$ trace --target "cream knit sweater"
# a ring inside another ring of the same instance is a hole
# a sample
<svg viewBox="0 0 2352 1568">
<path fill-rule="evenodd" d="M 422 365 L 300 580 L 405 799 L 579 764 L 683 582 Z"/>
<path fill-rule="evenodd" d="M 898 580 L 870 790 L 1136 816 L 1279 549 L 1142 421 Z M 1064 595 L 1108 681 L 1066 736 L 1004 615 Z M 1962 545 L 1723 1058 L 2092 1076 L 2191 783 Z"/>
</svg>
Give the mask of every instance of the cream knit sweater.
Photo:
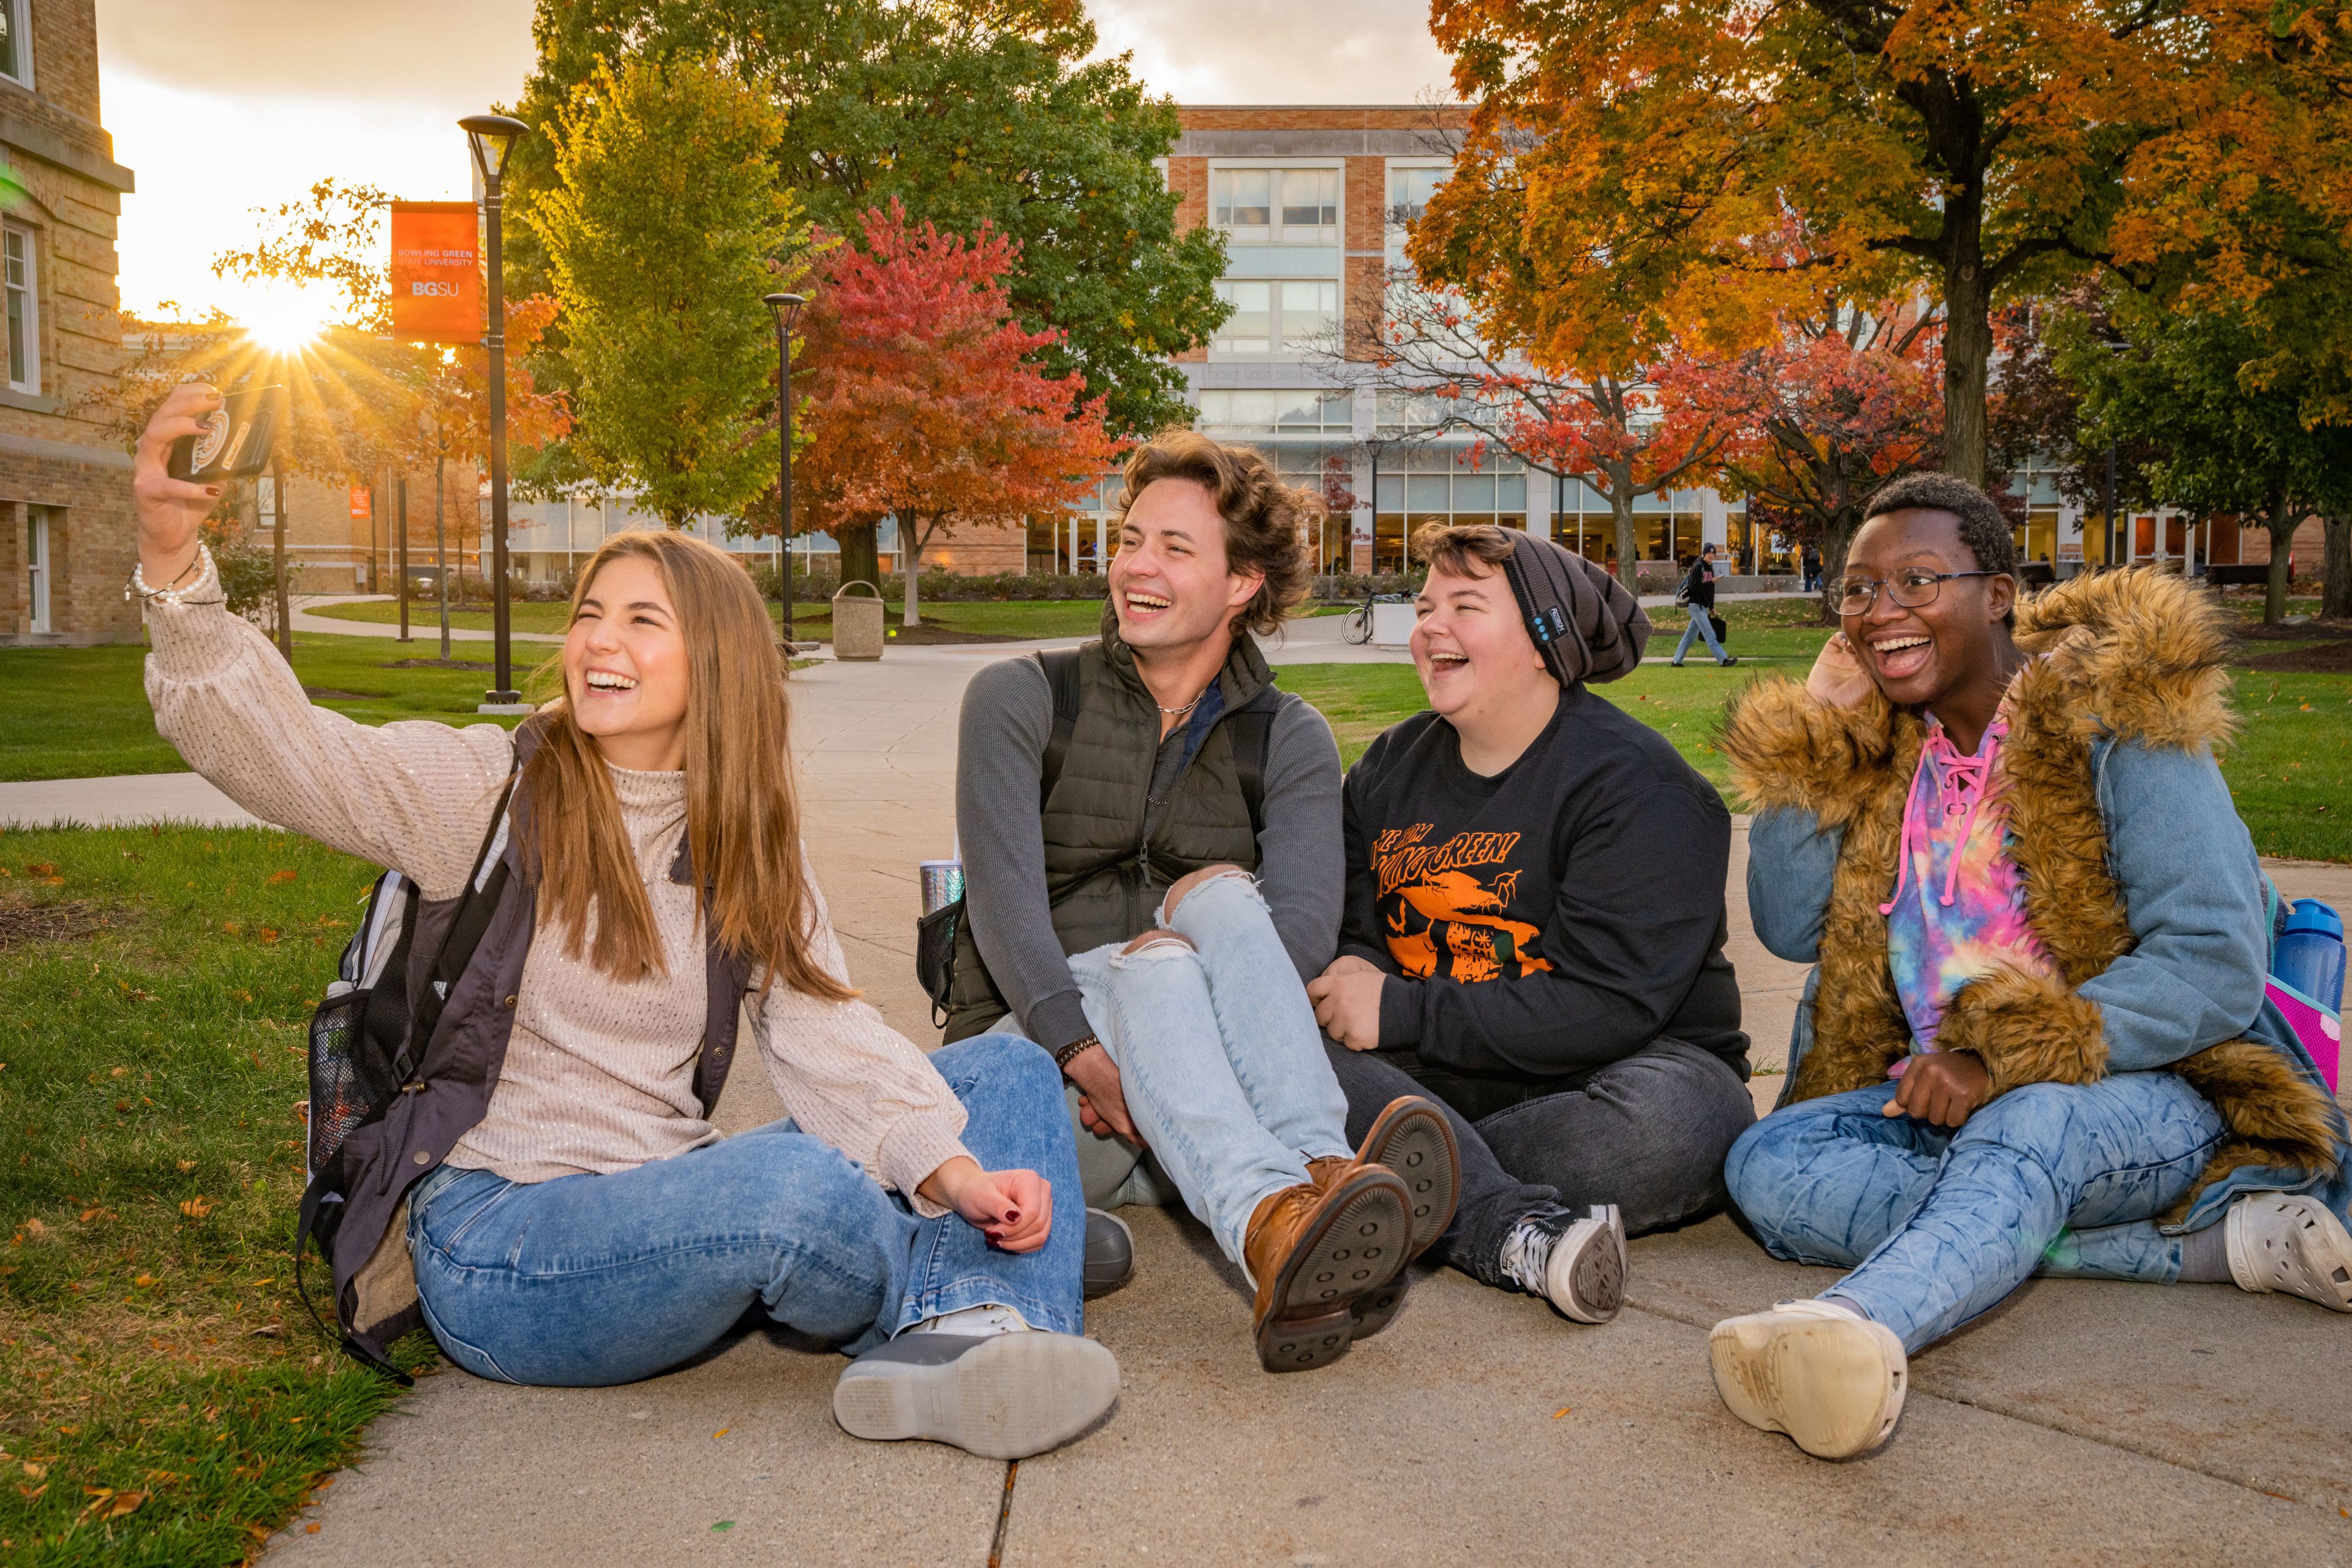
<svg viewBox="0 0 2352 1568">
<path fill-rule="evenodd" d="M 146 684 L 160 731 L 194 769 L 257 816 L 408 875 L 429 900 L 454 897 L 468 874 L 513 759 L 510 737 L 499 726 L 407 721 L 370 728 L 310 703 L 290 669 L 258 629 L 222 607 L 210 573 L 181 605 L 152 605 Z M 614 771 L 614 786 L 659 931 L 667 973 L 621 984 L 567 954 L 561 929 L 542 926 L 529 955 L 516 1005 L 511 1040 L 486 1117 L 452 1151 L 448 1162 L 525 1182 L 623 1171 L 714 1142 L 721 1135 L 703 1117 L 691 1083 L 706 1014 L 706 971 L 692 889 L 667 875 L 685 831 L 684 774 Z M 963 1149 L 964 1110 L 922 1053 L 863 1001 L 823 1002 L 776 985 L 747 1009 L 761 1058 L 788 1115 L 934 1217 L 943 1210 L 913 1195 L 918 1184 Z M 820 968 L 846 984 L 845 958 L 819 895 L 807 937 Z"/>
</svg>

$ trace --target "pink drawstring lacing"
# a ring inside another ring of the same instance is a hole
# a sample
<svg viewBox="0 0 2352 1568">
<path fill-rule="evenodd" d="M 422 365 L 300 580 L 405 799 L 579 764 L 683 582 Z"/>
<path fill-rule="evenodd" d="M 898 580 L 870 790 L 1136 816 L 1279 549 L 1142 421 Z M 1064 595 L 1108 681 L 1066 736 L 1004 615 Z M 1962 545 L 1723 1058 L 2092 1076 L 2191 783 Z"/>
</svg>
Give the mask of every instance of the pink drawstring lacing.
<svg viewBox="0 0 2352 1568">
<path fill-rule="evenodd" d="M 1967 843 L 1988 791 L 1990 771 L 2010 725 L 2003 720 L 1996 720 L 1988 729 L 1980 754 L 1970 756 L 1959 753 L 1940 725 L 1934 727 L 1922 745 L 1919 764 L 1906 800 L 1898 852 L 1898 880 L 1893 897 L 1878 910 L 1882 916 L 1890 915 L 1901 900 L 1910 867 L 1915 837 L 1920 838 L 1919 848 L 1928 849 L 1924 829 L 1916 827 L 1916 798 L 1922 780 L 1933 773 L 1938 780 L 1937 803 L 1945 816 L 1961 814 L 1963 818 L 1948 865 L 1946 884 L 1938 902 L 1946 908 L 1954 904 L 1957 880 Z"/>
</svg>

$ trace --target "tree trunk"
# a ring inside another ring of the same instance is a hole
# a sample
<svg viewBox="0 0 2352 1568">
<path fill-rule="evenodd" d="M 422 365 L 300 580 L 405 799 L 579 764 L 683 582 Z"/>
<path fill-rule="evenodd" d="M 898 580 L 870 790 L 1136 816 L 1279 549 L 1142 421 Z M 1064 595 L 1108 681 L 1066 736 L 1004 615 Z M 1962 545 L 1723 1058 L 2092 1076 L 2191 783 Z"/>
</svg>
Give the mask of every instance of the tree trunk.
<svg viewBox="0 0 2352 1568">
<path fill-rule="evenodd" d="M 921 554 L 926 537 L 919 520 L 908 515 L 901 515 L 899 521 L 899 532 L 903 597 L 902 626 L 908 628 L 919 626 L 919 586 Z"/>
<path fill-rule="evenodd" d="M 1618 557 L 1618 576 L 1629 592 L 1639 597 L 1636 555 L 1638 547 L 1629 464 L 1624 473 L 1612 472 L 1604 468 L 1601 470 L 1610 481 L 1609 494 Z"/>
<path fill-rule="evenodd" d="M 1822 559 L 1822 624 L 1834 626 L 1841 622 L 1836 608 L 1837 595 L 1852 542 L 1859 528 L 1859 506 L 1848 505 L 1824 519 L 1820 544 Z"/>
<path fill-rule="evenodd" d="M 2290 500 L 2283 495 L 2274 498 L 2266 527 L 2270 541 L 2270 554 L 2263 619 L 2264 625 L 2277 626 L 2284 617 L 2290 579 L 2292 538 L 2297 521 Z"/>
<path fill-rule="evenodd" d="M 2328 619 L 2352 619 L 2352 513 L 2336 513 L 2323 520 L 2324 554 L 2324 576 L 2322 616 Z"/>
<path fill-rule="evenodd" d="M 880 586 L 880 572 L 878 561 L 878 525 L 875 520 L 866 520 L 842 522 L 835 531 L 838 547 L 838 588 L 853 582 L 864 581 Z"/>
<path fill-rule="evenodd" d="M 1979 258 L 1979 235 L 1976 232 L 1977 203 L 1954 201 L 1946 220 L 1967 225 L 1967 233 L 1956 236 L 1955 253 L 1947 269 L 1944 287 L 1947 310 L 1945 339 L 1943 464 L 1945 471 L 1981 487 L 1987 485 L 1987 392 L 1988 364 L 1992 345 L 1990 321 L 1990 294 Z"/>
</svg>

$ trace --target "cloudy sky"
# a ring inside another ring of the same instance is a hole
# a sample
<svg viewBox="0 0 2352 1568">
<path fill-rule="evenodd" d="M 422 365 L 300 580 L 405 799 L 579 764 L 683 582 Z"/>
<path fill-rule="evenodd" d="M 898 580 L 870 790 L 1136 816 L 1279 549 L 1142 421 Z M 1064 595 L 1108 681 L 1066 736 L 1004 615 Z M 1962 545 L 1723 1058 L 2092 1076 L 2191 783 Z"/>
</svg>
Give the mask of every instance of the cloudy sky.
<svg viewBox="0 0 2352 1568">
<path fill-rule="evenodd" d="M 406 199 L 462 199 L 469 193 L 467 152 L 456 118 L 515 98 L 531 64 L 530 0 L 408 0 L 397 6 L 347 0 L 98 0 L 104 121 L 140 189 L 125 200 L 121 232 L 121 284 L 125 309 L 150 313 L 167 300 L 194 315 L 216 303 L 236 314 L 251 301 L 210 272 L 210 258 L 250 238 L 253 208 L 292 199 L 322 175 L 373 184 Z M 1140 79 L 1180 101 L 1211 103 L 1409 103 L 1444 88 L 1447 66 L 1426 33 L 1426 0 L 1300 0 L 1279 7 L 1256 0 L 1091 0 L 1107 52 L 1131 51 Z"/>
</svg>

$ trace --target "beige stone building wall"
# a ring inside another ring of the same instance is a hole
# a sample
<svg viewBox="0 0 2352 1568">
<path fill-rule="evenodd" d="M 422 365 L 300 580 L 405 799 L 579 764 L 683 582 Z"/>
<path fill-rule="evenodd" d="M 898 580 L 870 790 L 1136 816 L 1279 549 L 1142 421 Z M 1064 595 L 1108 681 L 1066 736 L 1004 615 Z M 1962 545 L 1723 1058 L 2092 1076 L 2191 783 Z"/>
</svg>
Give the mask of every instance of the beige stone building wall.
<svg viewBox="0 0 2352 1568">
<path fill-rule="evenodd" d="M 139 615 L 121 595 L 134 555 L 129 457 L 106 433 L 121 357 L 115 240 L 121 196 L 133 189 L 132 173 L 114 162 L 111 140 L 100 124 L 94 0 L 37 0 L 30 7 L 30 86 L 0 76 L 0 222 L 22 238 L 34 319 L 26 347 L 28 387 L 11 386 L 7 360 L 0 357 L 0 644 L 90 644 L 141 638 Z M 47 540 L 47 632 L 34 627 L 34 563 L 27 556 L 37 536 Z"/>
<path fill-rule="evenodd" d="M 291 476 L 286 480 L 286 545 L 290 592 L 310 594 L 394 593 L 399 533 L 397 473 L 389 471 L 356 484 Z M 480 577 L 479 557 L 488 508 L 478 498 L 481 483 L 470 464 L 450 464 L 444 478 L 444 521 L 451 576 Z M 436 560 L 433 470 L 429 466 L 407 475 L 407 531 L 411 576 L 427 575 Z M 257 487 L 247 482 L 232 499 L 240 521 L 242 542 L 267 549 L 275 545 Z M 368 516 L 352 516 L 352 490 L 368 498 Z"/>
</svg>

